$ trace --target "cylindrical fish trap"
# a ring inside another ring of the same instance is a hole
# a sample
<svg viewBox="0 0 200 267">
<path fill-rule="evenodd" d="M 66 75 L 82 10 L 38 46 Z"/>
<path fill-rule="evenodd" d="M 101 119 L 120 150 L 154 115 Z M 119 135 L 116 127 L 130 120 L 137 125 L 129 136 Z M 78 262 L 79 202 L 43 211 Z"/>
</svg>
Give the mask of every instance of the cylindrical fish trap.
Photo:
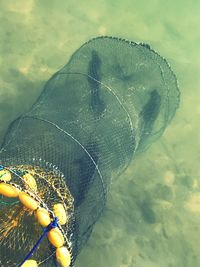
<svg viewBox="0 0 200 267">
<path fill-rule="evenodd" d="M 118 175 L 126 168 L 135 154 L 145 149 L 162 134 L 165 128 L 174 115 L 179 102 L 179 93 L 175 76 L 166 61 L 155 52 L 147 45 L 110 37 L 102 37 L 90 40 L 74 53 L 66 66 L 52 76 L 45 86 L 43 91 L 29 112 L 18 118 L 10 125 L 2 144 L 0 155 L 1 166 L 0 175 L 0 261 L 1 267 L 26 266 L 73 266 L 75 258 L 87 240 L 95 223 L 103 211 L 111 182 Z"/>
</svg>

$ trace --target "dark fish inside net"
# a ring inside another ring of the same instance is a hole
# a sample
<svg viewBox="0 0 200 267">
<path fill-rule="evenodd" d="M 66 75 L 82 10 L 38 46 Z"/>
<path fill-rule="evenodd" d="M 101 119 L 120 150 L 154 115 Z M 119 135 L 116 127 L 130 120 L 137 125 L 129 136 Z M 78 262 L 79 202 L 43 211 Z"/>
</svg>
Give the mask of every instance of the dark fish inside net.
<svg viewBox="0 0 200 267">
<path fill-rule="evenodd" d="M 71 57 L 68 63 L 50 78 L 36 102 L 28 112 L 15 120 L 10 126 L 4 138 L 0 155 L 1 166 L 0 177 L 0 234 L 0 265 L 4 267 L 20 265 L 42 235 L 44 228 L 39 219 L 39 211 L 43 211 L 47 220 L 52 222 L 55 217 L 59 219 L 57 228 L 61 234 L 61 243 L 57 244 L 58 239 L 52 241 L 53 235 L 44 238 L 24 266 L 51 266 L 55 266 L 56 259 L 63 266 L 73 266 L 75 259 L 91 233 L 93 226 L 103 211 L 111 182 L 124 171 L 136 154 L 144 150 L 161 135 L 173 117 L 179 103 L 179 93 L 176 78 L 166 60 L 154 51 L 149 46 L 111 37 L 100 37 L 91 40 L 79 48 Z M 65 247 L 69 254 L 68 260 L 59 261 L 59 252 L 64 258 L 61 247 Z M 18 191 L 11 198 L 10 193 L 14 189 Z"/>
</svg>

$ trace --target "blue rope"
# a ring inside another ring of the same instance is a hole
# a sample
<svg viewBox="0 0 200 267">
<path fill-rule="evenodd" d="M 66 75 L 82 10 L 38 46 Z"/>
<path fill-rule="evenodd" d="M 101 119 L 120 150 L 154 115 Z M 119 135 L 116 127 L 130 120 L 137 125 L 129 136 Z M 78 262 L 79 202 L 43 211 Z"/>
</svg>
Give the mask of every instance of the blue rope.
<svg viewBox="0 0 200 267">
<path fill-rule="evenodd" d="M 38 247 L 41 242 L 43 239 L 51 229 L 58 227 L 58 219 L 59 218 L 55 217 L 54 221 L 51 222 L 48 226 L 43 229 L 43 233 L 42 234 L 31 250 L 24 259 L 18 266 L 19 267 L 21 267 L 25 261 L 29 259 L 33 254 Z"/>
</svg>

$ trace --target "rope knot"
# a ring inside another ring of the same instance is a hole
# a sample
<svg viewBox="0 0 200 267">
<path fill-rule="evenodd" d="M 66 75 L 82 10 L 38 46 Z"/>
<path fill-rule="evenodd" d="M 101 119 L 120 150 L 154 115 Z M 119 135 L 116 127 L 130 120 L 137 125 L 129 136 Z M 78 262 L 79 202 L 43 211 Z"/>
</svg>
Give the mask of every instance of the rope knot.
<svg viewBox="0 0 200 267">
<path fill-rule="evenodd" d="M 54 219 L 47 227 L 42 230 L 47 233 L 52 229 L 58 227 L 58 221 L 59 221 L 57 217 L 54 218 Z"/>
<path fill-rule="evenodd" d="M 20 267 L 21 267 L 26 260 L 29 259 L 38 247 L 40 243 L 41 243 L 43 239 L 51 229 L 58 227 L 58 219 L 56 216 L 53 221 L 46 227 L 43 229 L 43 233 L 42 234 L 31 250 L 21 263 L 17 266 Z"/>
</svg>

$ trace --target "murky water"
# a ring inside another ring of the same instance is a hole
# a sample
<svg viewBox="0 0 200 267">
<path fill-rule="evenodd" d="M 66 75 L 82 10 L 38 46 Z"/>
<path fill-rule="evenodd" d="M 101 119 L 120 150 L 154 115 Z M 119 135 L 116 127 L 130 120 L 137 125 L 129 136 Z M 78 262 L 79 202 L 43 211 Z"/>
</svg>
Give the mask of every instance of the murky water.
<svg viewBox="0 0 200 267">
<path fill-rule="evenodd" d="M 200 233 L 200 171 L 199 167 L 200 153 L 199 123 L 200 109 L 199 102 L 200 72 L 200 34 L 198 30 L 200 22 L 200 2 L 195 0 L 189 1 L 166 1 L 162 0 L 140 1 L 131 0 L 117 1 L 91 1 L 45 0 L 41 1 L 27 0 L 14 1 L 10 0 L 0 0 L 0 65 L 1 69 L 0 84 L 0 116 L 1 120 L 0 133 L 1 139 L 10 122 L 21 113 L 27 110 L 39 94 L 45 81 L 58 69 L 65 64 L 72 53 L 83 43 L 93 37 L 101 35 L 111 35 L 149 44 L 168 60 L 177 76 L 181 92 L 181 100 L 180 107 L 173 121 L 166 131 L 163 137 L 158 141 L 147 151 L 136 158 L 129 169 L 113 183 L 112 189 L 104 215 L 96 225 L 87 246 L 83 250 L 76 263 L 76 267 L 176 267 L 195 267 L 200 265 L 199 249 L 200 245 L 199 237 Z"/>
</svg>

